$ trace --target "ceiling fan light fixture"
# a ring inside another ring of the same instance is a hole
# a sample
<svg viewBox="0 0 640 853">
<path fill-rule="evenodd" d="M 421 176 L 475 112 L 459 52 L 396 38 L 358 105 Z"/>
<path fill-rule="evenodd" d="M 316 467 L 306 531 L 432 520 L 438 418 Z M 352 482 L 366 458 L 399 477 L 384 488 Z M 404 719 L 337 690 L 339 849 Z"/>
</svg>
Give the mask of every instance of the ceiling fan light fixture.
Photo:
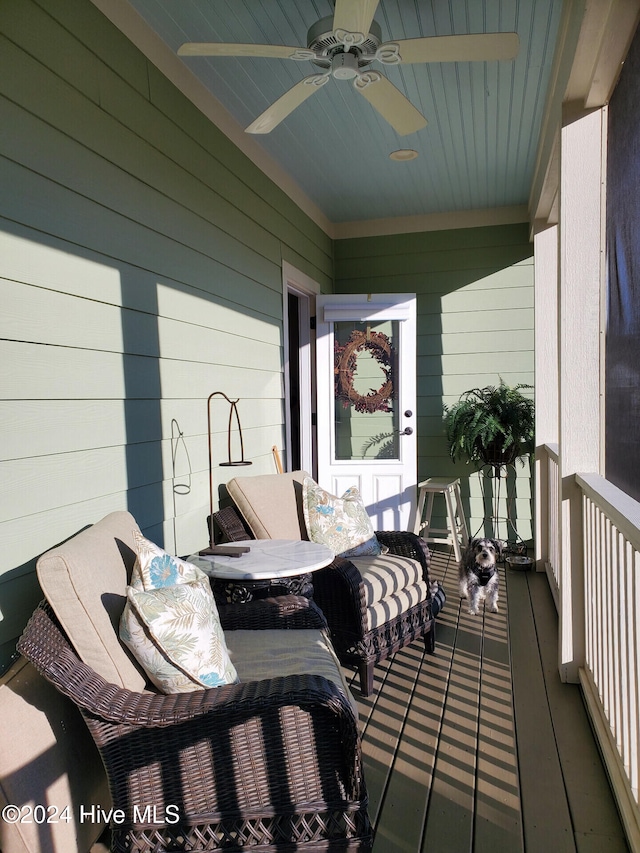
<svg viewBox="0 0 640 853">
<path fill-rule="evenodd" d="M 400 149 L 390 153 L 389 157 L 393 160 L 399 162 L 407 162 L 415 159 L 419 156 L 417 151 L 413 149 Z"/>
<path fill-rule="evenodd" d="M 357 76 L 359 72 L 358 67 L 358 60 L 357 56 L 349 52 L 341 52 L 333 55 L 331 62 L 331 73 L 334 78 L 339 79 L 352 79 Z"/>
</svg>

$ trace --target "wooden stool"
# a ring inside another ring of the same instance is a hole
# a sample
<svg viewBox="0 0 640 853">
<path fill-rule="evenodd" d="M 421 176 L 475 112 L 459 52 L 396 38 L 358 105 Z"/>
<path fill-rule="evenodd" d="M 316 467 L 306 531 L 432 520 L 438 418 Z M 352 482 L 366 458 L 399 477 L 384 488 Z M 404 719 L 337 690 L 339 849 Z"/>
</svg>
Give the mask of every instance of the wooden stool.
<svg viewBox="0 0 640 853">
<path fill-rule="evenodd" d="M 447 544 L 453 544 L 456 560 L 460 561 L 462 557 L 462 551 L 459 536 L 462 535 L 462 542 L 465 546 L 469 539 L 469 535 L 462 505 L 459 479 L 437 478 L 433 477 L 419 483 L 419 496 L 413 532 L 420 535 L 427 542 Z M 432 528 L 431 521 L 434 498 L 437 493 L 443 495 L 446 505 L 448 529 L 440 529 Z M 425 499 L 427 503 L 426 512 L 423 519 Z"/>
</svg>

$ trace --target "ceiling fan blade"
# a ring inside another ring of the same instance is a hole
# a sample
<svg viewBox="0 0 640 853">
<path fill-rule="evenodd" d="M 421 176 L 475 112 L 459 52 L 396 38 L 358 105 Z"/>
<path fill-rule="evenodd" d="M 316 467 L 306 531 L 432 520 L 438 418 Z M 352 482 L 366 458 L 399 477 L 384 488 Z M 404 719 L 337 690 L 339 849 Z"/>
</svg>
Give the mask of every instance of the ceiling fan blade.
<svg viewBox="0 0 640 853">
<path fill-rule="evenodd" d="M 185 43 L 178 48 L 177 54 L 181 56 L 216 56 L 249 57 L 286 58 L 301 60 L 311 60 L 315 55 L 312 51 L 297 47 L 277 45 L 247 44 L 219 43 Z"/>
<path fill-rule="evenodd" d="M 437 62 L 454 62 L 508 60 L 515 58 L 519 49 L 519 36 L 515 33 L 491 33 L 485 34 L 458 35 L 410 39 L 382 44 L 378 50 L 377 57 L 381 62 L 389 64 L 407 64 Z"/>
<path fill-rule="evenodd" d="M 382 116 L 396 131 L 399 135 L 403 136 L 417 131 L 426 126 L 427 121 L 424 117 L 402 93 L 384 76 L 374 71 L 368 71 L 358 76 L 354 81 L 354 87 Z"/>
<path fill-rule="evenodd" d="M 319 90 L 330 78 L 330 73 L 308 76 L 296 84 L 276 101 L 247 127 L 245 132 L 255 134 L 265 134 L 270 132 L 292 112 L 309 97 Z"/>
<path fill-rule="evenodd" d="M 380 0 L 336 0 L 333 23 L 333 31 L 339 39 L 338 31 L 343 31 L 347 33 L 358 33 L 365 37 L 369 32 L 376 11 Z"/>
</svg>

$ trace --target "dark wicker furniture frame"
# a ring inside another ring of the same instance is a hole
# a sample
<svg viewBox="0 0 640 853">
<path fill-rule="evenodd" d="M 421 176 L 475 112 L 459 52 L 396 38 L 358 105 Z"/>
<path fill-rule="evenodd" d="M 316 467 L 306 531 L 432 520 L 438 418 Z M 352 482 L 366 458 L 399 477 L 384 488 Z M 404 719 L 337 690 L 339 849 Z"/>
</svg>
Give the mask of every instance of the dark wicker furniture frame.
<svg viewBox="0 0 640 853">
<path fill-rule="evenodd" d="M 135 693 L 108 683 L 77 657 L 47 603 L 42 603 L 33 615 L 17 647 L 45 678 L 78 705 L 98 747 L 107 772 L 114 808 L 123 811 L 124 822 L 112 822 L 112 850 L 116 853 L 160 853 L 164 851 L 259 851 L 266 853 L 289 851 L 370 851 L 372 842 L 358 728 L 348 699 L 334 684 L 319 676 L 297 675 L 179 694 Z M 304 598 L 289 596 L 221 609 L 224 630 L 244 629 L 322 627 L 326 622 L 314 603 Z"/>
<path fill-rule="evenodd" d="M 428 597 L 398 616 L 371 630 L 366 626 L 366 599 L 362 578 L 356 566 L 347 559 L 337 557 L 330 565 L 313 573 L 313 598 L 325 615 L 331 632 L 332 644 L 342 664 L 358 666 L 361 693 L 366 697 L 373 692 L 374 666 L 416 639 L 423 637 L 427 653 L 433 653 L 435 649 L 436 622 L 433 615 L 429 572 L 430 552 L 425 541 L 415 534 L 407 532 L 376 531 L 376 535 L 381 543 L 389 548 L 390 553 L 409 557 L 419 562 L 429 591 Z M 255 538 L 234 506 L 228 506 L 215 513 L 212 518 L 227 542 Z"/>
</svg>

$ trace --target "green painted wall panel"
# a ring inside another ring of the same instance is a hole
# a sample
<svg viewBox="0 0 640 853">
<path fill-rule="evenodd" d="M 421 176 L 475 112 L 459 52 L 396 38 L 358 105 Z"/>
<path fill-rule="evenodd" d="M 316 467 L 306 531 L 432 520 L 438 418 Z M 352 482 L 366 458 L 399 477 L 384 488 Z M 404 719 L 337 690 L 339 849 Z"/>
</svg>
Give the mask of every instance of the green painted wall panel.
<svg viewBox="0 0 640 853">
<path fill-rule="evenodd" d="M 421 313 L 419 317 L 419 339 L 431 335 L 441 338 L 446 335 L 479 333 L 477 312 L 459 312 L 454 314 L 433 313 L 429 314 Z M 524 309 L 520 308 L 506 309 L 500 307 L 499 312 L 499 323 L 492 323 L 491 330 L 496 326 L 504 330 L 519 332 L 524 332 L 532 329 L 534 317 L 533 309 Z"/>
<path fill-rule="evenodd" d="M 147 534 L 184 555 L 207 542 L 208 483 L 207 396 L 217 389 L 239 398 L 246 452 L 256 474 L 275 470 L 270 447 L 284 445 L 282 257 L 304 259 L 306 273 L 330 290 L 333 276 L 332 240 L 175 90 L 88 0 L 8 0 L 0 5 L 0 295 L 0 421 L 5 449 L 0 469 L 5 491 L 0 503 L 0 613 L 0 644 L 5 658 L 37 595 L 33 572 L 36 556 L 113 510 L 129 508 Z M 213 459 L 226 460 L 227 405 L 213 405 Z M 215 465 L 215 492 L 232 473 Z"/>
<path fill-rule="evenodd" d="M 456 252 L 460 247 L 469 248 L 487 249 L 495 246 L 510 250 L 516 246 L 515 253 L 523 257 L 529 257 L 523 246 L 523 224 L 509 225 L 400 234 L 389 238 L 371 237 L 337 241 L 335 252 L 337 262 L 347 258 L 381 256 L 392 254 L 402 256 L 412 254 L 429 254 L 445 251 Z"/>
<path fill-rule="evenodd" d="M 216 194 L 216 205 L 200 205 L 200 212 L 205 209 L 232 233 L 245 238 L 247 246 L 256 247 L 256 230 L 253 226 L 253 218 L 263 219 L 262 240 L 271 232 L 277 246 L 280 240 L 299 244 L 306 255 L 326 268 L 331 267 L 331 241 L 309 219 L 295 215 L 297 207 L 287 198 L 288 218 L 282 215 L 284 194 L 272 184 L 216 129 L 211 127 L 196 109 L 172 89 L 175 98 L 185 105 L 186 115 L 167 115 L 129 86 L 119 73 L 112 72 L 91 53 L 86 55 L 97 67 L 92 73 L 101 75 L 100 96 L 92 110 L 76 89 L 69 86 L 64 76 L 51 77 L 49 57 L 40 62 L 21 53 L 16 46 L 5 41 L 0 56 L 0 71 L 5 70 L 4 79 L 9 82 L 17 73 L 24 82 L 18 93 L 20 102 L 50 123 L 67 133 L 70 126 L 74 128 L 74 134 L 83 144 L 161 192 L 169 184 L 183 203 L 193 205 L 199 189 L 206 187 Z M 199 134 L 195 139 L 188 133 L 189 121 L 197 119 L 206 125 L 207 135 Z M 277 202 L 260 197 L 255 188 L 257 182 L 277 196 Z M 220 157 L 226 152 L 232 154 L 238 176 Z M 120 138 L 113 140 L 115 127 Z M 87 69 L 84 77 L 92 76 Z"/>
<path fill-rule="evenodd" d="M 163 169 L 159 162 L 156 170 L 164 177 L 157 187 L 151 186 L 133 173 L 120 169 L 81 145 L 66 139 L 64 135 L 41 123 L 24 111 L 6 102 L 2 104 L 3 114 L 14 131 L 3 145 L 3 154 L 13 162 L 14 171 L 17 163 L 31 173 L 37 173 L 44 158 L 50 158 L 48 178 L 56 184 L 77 195 L 83 207 L 94 202 L 123 218 L 123 223 L 142 224 L 160 238 L 169 237 L 179 245 L 199 250 L 206 244 L 208 256 L 224 258 L 226 265 L 257 281 L 265 279 L 264 270 L 273 269 L 280 261 L 278 241 L 261 231 L 261 240 L 257 238 L 258 226 L 246 229 L 249 233 L 240 242 L 205 217 L 207 202 L 203 195 L 202 185 L 194 181 L 190 193 L 189 180 L 176 180 L 175 187 L 167 186 L 166 175 L 172 168 Z M 188 209 L 182 198 L 186 193 L 192 197 L 192 210 Z M 225 206 L 220 215 L 223 219 L 229 215 L 229 206 Z M 29 145 L 20 144 L 20 139 L 29 139 Z M 176 204 L 181 205 L 180 215 L 176 215 Z M 99 198 L 95 197 L 93 188 L 99 188 Z M 64 205 L 69 208 L 74 202 L 68 201 Z M 87 185 L 87 175 L 91 175 L 91 182 Z"/>
<path fill-rule="evenodd" d="M 432 397 L 436 399 L 437 411 L 442 412 L 442 404 L 450 405 L 454 402 L 466 391 L 473 388 L 496 384 L 501 376 L 507 384 L 512 385 L 520 383 L 533 384 L 533 370 L 526 373 L 511 371 L 509 363 L 500 355 L 495 358 L 495 367 L 493 371 L 484 373 L 474 372 L 472 358 L 469 363 L 469 369 L 466 373 L 418 376 L 418 397 L 423 397 L 428 404 Z"/>
<path fill-rule="evenodd" d="M 392 254 L 388 256 L 376 255 L 367 258 L 335 259 L 340 266 L 341 276 L 355 280 L 362 279 L 370 280 L 385 277 L 395 278 L 399 275 L 408 276 L 425 273 L 442 273 L 470 271 L 475 275 L 477 270 L 496 271 L 505 270 L 505 264 L 512 268 L 523 259 L 521 247 L 508 247 L 506 251 L 498 246 L 481 247 L 475 246 L 469 248 L 461 245 L 456 249 L 449 251 L 436 251 L 425 253 Z M 401 273 L 398 268 L 398 258 L 401 258 Z"/>
<path fill-rule="evenodd" d="M 495 353 L 494 335 L 483 330 L 477 330 L 477 314 L 472 332 L 453 332 L 445 336 L 441 334 L 420 335 L 418 339 L 418 356 L 431 355 L 473 353 Z M 505 329 L 501 328 L 501 342 L 505 352 L 512 352 L 523 351 L 530 353 L 533 349 L 534 342 L 532 329 Z"/>
<path fill-rule="evenodd" d="M 232 297 L 238 306 L 246 306 L 281 320 L 282 306 L 280 267 L 248 251 L 244 253 L 236 244 L 229 247 L 229 258 L 212 256 L 209 241 L 200 246 L 184 244 L 144 224 L 139 224 L 86 198 L 7 160 L 0 160 L 0 181 L 6 194 L 2 206 L 2 217 L 13 222 L 28 221 L 33 229 L 95 253 L 95 259 L 107 252 L 101 263 L 119 270 L 123 287 L 136 286 L 141 274 L 150 273 L 198 288 L 215 296 Z M 238 260 L 239 269 L 232 266 L 234 257 Z M 212 243 L 218 235 L 212 235 Z M 109 245 L 104 247 L 105 238 Z"/>
</svg>

